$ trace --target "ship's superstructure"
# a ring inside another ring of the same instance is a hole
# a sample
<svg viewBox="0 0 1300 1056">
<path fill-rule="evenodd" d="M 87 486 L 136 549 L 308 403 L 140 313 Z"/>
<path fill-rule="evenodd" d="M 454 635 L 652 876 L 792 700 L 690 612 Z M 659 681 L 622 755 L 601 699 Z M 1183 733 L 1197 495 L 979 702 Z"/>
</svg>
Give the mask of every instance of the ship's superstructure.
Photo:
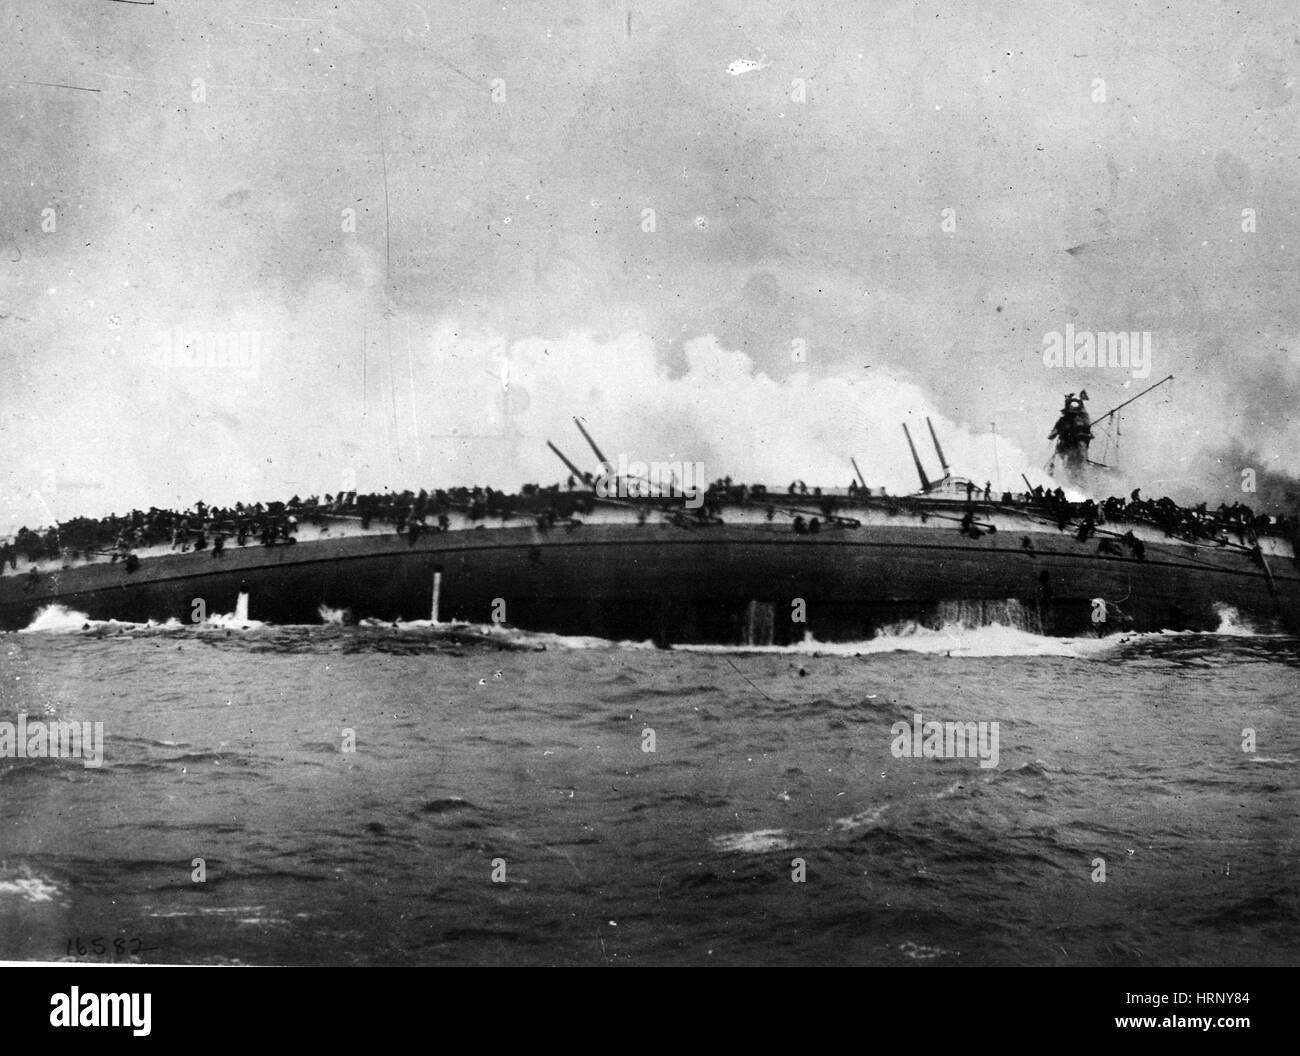
<svg viewBox="0 0 1300 1056">
<path fill-rule="evenodd" d="M 1089 446 L 1094 437 L 1091 420 L 1085 406 L 1089 394 L 1084 389 L 1077 396 L 1073 393 L 1067 394 L 1059 417 L 1048 439 L 1056 441 L 1054 456 L 1059 465 L 1063 467 L 1068 479 L 1073 481 L 1082 480 L 1086 474 Z"/>
</svg>

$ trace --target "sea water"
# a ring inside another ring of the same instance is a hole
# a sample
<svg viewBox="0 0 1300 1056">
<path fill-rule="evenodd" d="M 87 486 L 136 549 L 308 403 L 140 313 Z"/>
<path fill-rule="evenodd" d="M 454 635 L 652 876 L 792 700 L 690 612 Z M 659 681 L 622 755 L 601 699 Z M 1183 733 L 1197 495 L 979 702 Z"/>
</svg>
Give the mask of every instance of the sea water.
<svg viewBox="0 0 1300 1056">
<path fill-rule="evenodd" d="M 385 626 L 268 627 L 229 614 L 195 627 L 97 623 L 51 608 L 25 632 L 0 636 L 0 720 L 102 722 L 103 763 L 94 769 L 73 758 L 0 756 L 0 958 L 218 964 L 1283 964 L 1300 958 L 1300 650 L 1295 639 L 1255 635 L 1226 615 L 1221 632 L 1059 640 L 1000 626 L 901 627 L 871 642 L 782 648 L 677 648 L 470 628 L 452 641 L 428 622 Z M 899 723 L 997 723 L 998 760 L 896 752 Z"/>
</svg>

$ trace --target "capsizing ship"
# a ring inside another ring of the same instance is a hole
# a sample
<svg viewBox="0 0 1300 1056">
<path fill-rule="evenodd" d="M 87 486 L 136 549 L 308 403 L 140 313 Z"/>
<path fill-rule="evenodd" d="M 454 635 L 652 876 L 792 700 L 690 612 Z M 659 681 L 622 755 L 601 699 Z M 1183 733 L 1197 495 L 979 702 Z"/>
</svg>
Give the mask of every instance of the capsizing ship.
<svg viewBox="0 0 1300 1056">
<path fill-rule="evenodd" d="M 1139 503 L 1066 503 L 1060 490 L 999 495 L 952 475 L 931 425 L 943 476 L 932 482 L 907 434 L 922 488 L 915 495 L 891 496 L 857 485 L 846 490 L 714 485 L 698 508 L 627 479 L 599 481 L 550 445 L 570 470 L 569 487 L 538 488 L 485 505 L 477 489 L 444 491 L 388 524 L 360 514 L 351 500 L 291 505 L 284 512 L 297 521 L 292 546 L 285 541 L 178 552 L 166 541 L 124 552 L 72 553 L 6 564 L 0 580 L 0 629 L 22 630 L 47 606 L 59 605 L 97 621 L 193 623 L 218 612 L 272 624 L 311 624 L 330 619 L 485 624 L 618 640 L 763 646 L 803 642 L 861 641 L 897 627 L 1000 624 L 1055 637 L 1158 630 L 1216 630 L 1229 608 L 1258 632 L 1300 633 L 1300 592 L 1294 519 L 1224 516 Z M 1056 465 L 1068 481 L 1087 474 L 1092 427 L 1082 395 L 1069 395 L 1053 433 Z M 584 428 L 583 435 L 605 467 L 611 466 Z M 190 529 L 225 534 L 219 523 Z"/>
</svg>

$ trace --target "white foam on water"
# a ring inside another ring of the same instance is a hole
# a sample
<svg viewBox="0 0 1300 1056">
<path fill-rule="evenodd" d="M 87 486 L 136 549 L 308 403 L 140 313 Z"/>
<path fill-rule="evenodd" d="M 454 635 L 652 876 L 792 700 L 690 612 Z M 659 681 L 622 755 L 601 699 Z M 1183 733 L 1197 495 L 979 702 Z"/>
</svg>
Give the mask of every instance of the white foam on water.
<svg viewBox="0 0 1300 1056">
<path fill-rule="evenodd" d="M 783 830 L 777 829 L 756 830 L 758 831 L 729 834 L 716 837 L 711 841 L 715 850 L 723 852 L 760 853 L 775 850 L 785 850 L 794 846 Z"/>
<path fill-rule="evenodd" d="M 368 617 L 360 620 L 358 625 L 363 627 L 372 628 L 407 628 L 418 627 L 421 621 L 389 621 L 383 620 L 373 617 Z"/>
<path fill-rule="evenodd" d="M 1165 630 L 1140 634 L 1126 635 L 1131 639 L 1157 638 L 1200 637 L 1214 636 L 1248 638 L 1271 638 L 1282 639 L 1294 637 L 1293 635 L 1259 630 L 1249 617 L 1243 616 L 1236 607 L 1222 602 L 1213 602 L 1213 608 L 1219 619 L 1219 625 L 1212 631 Z"/>
<path fill-rule="evenodd" d="M 62 893 L 57 886 L 37 876 L 26 876 L 15 879 L 0 879 L 0 896 L 13 895 L 24 901 L 32 903 L 42 903 L 51 902 Z"/>
<path fill-rule="evenodd" d="M 165 631 L 184 630 L 192 626 L 183 623 L 174 616 L 161 623 L 153 620 L 141 623 L 113 619 L 105 620 L 93 619 L 83 612 L 69 609 L 57 602 L 41 608 L 27 627 L 17 633 L 45 633 L 64 634 L 98 630 L 107 628 L 126 631 L 135 630 L 160 630 Z"/>
<path fill-rule="evenodd" d="M 36 614 L 29 625 L 17 633 L 66 633 L 82 630 L 87 623 L 93 623 L 85 613 L 67 609 L 62 605 L 55 603 L 41 608 Z"/>
<path fill-rule="evenodd" d="M 199 626 L 206 628 L 213 628 L 231 630 L 252 630 L 264 628 L 268 625 L 261 621 L 245 619 L 240 619 L 236 614 L 213 614 Z"/>
<path fill-rule="evenodd" d="M 268 626 L 265 622 L 248 618 L 248 593 L 239 593 L 235 613 L 224 614 L 214 613 L 209 615 L 200 626 L 207 628 L 214 628 L 230 630 L 256 630 Z"/>
<path fill-rule="evenodd" d="M 570 636 L 538 632 L 519 632 L 522 641 L 544 645 L 548 648 L 568 650 L 626 649 L 631 650 L 653 650 L 657 648 L 653 641 L 647 640 L 638 642 L 629 640 L 616 640 L 587 636 Z"/>
<path fill-rule="evenodd" d="M 57 602 L 40 608 L 27 627 L 20 629 L 18 633 L 54 633 L 59 634 L 78 633 L 88 629 L 98 629 L 106 627 L 128 629 L 150 626 L 161 626 L 156 624 L 142 624 L 113 620 L 94 620 L 85 613 L 67 608 Z"/>
<path fill-rule="evenodd" d="M 672 644 L 671 649 L 684 652 L 840 656 L 848 657 L 902 652 L 964 658 L 1035 657 L 1091 658 L 1146 639 L 1209 634 L 1231 637 L 1288 637 L 1260 632 L 1232 606 L 1215 603 L 1221 624 L 1214 632 L 1168 631 L 1114 634 L 1103 637 L 1052 637 L 995 622 L 975 627 L 952 621 L 937 629 L 910 622 L 888 627 L 872 639 L 850 642 L 820 642 L 809 632 L 801 642 L 783 646 L 769 645 Z M 420 620 L 390 621 L 368 618 L 360 620 L 360 627 L 411 630 L 467 631 L 483 638 L 559 650 L 653 650 L 658 648 L 652 640 L 636 641 L 529 631 L 505 625 Z M 273 626 L 247 617 L 247 595 L 242 595 L 234 613 L 209 615 L 200 625 L 187 624 L 173 617 L 162 623 L 151 620 L 143 624 L 114 620 L 94 620 L 84 613 L 55 603 L 42 607 L 22 633 L 74 633 L 105 628 L 164 630 L 214 629 L 253 630 Z M 317 610 L 324 625 L 346 626 L 347 611 L 321 605 Z"/>
<path fill-rule="evenodd" d="M 943 956 L 948 956 L 952 952 L 940 947 L 925 946 L 909 940 L 900 944 L 897 948 L 899 952 L 909 959 L 921 961 L 936 959 Z"/>
<path fill-rule="evenodd" d="M 878 807 L 868 809 L 849 816 L 833 820 L 830 827 L 839 831 L 855 831 L 859 829 L 877 827 L 884 815 L 889 810 L 889 805 L 885 804 Z"/>
<path fill-rule="evenodd" d="M 1236 608 L 1230 605 L 1216 602 L 1213 606 L 1220 620 L 1219 625 L 1213 633 L 1219 635 L 1238 637 L 1255 637 L 1261 635 L 1248 619 L 1242 616 Z"/>
<path fill-rule="evenodd" d="M 623 649 L 656 649 L 654 641 L 615 640 L 592 636 L 564 635 L 548 632 L 530 631 L 502 624 L 476 624 L 465 622 L 434 621 L 427 619 L 390 622 L 369 619 L 361 621 L 364 627 L 395 627 L 400 630 L 434 629 L 440 631 L 470 632 L 488 641 L 492 640 L 564 650 Z"/>
<path fill-rule="evenodd" d="M 1055 638 L 997 624 L 970 628 L 960 624 L 947 624 L 938 630 L 911 623 L 890 627 L 872 639 L 854 642 L 819 642 L 809 634 L 801 642 L 786 646 L 673 645 L 674 650 L 721 653 L 770 653 L 796 655 L 857 656 L 902 652 L 961 657 L 1048 656 L 1083 658 L 1108 652 L 1141 636 L 1127 635 L 1098 638 Z"/>
<path fill-rule="evenodd" d="M 937 630 L 911 623 L 890 628 L 863 645 L 859 651 L 867 653 L 910 652 L 965 657 L 1046 656 L 1082 658 L 1112 651 L 1121 643 L 1121 637 L 1099 638 L 1052 637 L 994 623 L 984 626 L 968 627 L 960 623 L 948 624 Z"/>
<path fill-rule="evenodd" d="M 199 906 L 178 910 L 173 909 L 152 911 L 145 914 L 151 918 L 156 919 L 207 917 L 227 918 L 245 915 L 247 919 L 241 919 L 240 922 L 258 922 L 262 921 L 284 923 L 277 918 L 264 916 L 266 908 L 263 904 L 242 906 L 209 907 Z"/>
</svg>

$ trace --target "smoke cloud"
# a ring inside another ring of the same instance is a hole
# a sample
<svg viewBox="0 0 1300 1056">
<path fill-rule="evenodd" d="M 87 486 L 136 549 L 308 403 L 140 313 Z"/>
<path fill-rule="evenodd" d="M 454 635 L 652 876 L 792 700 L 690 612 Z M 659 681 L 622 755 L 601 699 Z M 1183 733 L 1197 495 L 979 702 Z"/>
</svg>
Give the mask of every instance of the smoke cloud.
<svg viewBox="0 0 1300 1056">
<path fill-rule="evenodd" d="M 1299 448 L 1293 247 L 1300 243 L 1293 92 L 1298 15 L 1288 7 L 1226 27 L 1211 0 L 1197 0 L 1174 21 L 1158 5 L 1033 3 L 1002 11 L 946 0 L 923 9 L 902 1 L 857 9 L 780 3 L 539 6 L 462 5 L 453 20 L 414 0 L 381 0 L 357 13 L 307 1 L 283 18 L 248 0 L 179 10 L 118 4 L 24 8 L 0 48 L 8 78 L 0 128 L 8 160 L 0 180 L 0 528 L 140 506 L 284 497 L 342 489 L 549 481 L 566 474 L 544 445 L 549 437 L 574 457 L 585 447 L 568 419 L 581 414 L 602 444 L 644 459 L 700 459 L 717 477 L 846 486 L 855 454 L 872 484 L 910 491 L 915 478 L 898 423 L 909 420 L 931 476 L 939 475 L 923 420 L 930 415 L 955 471 L 1015 488 L 1021 470 L 1040 483 L 1063 393 L 1088 389 L 1095 415 L 1141 391 L 1128 371 L 1045 365 L 1043 336 L 1065 330 L 1151 332 L 1151 378 L 1177 377 L 1124 413 L 1118 463 L 1100 435 L 1093 455 L 1120 468 L 1098 487 L 1195 500 L 1239 491 L 1245 467 L 1269 483 L 1257 502 L 1286 502 Z"/>
</svg>

